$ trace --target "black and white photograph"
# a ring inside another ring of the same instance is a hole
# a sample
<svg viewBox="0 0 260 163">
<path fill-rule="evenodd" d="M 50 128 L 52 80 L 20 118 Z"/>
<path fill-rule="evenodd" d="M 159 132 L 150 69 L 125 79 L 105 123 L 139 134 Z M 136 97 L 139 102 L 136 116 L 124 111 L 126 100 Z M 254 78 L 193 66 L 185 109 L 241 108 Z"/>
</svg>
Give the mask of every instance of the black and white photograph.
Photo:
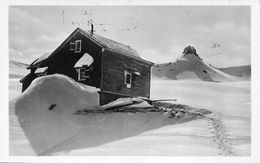
<svg viewBox="0 0 260 163">
<path fill-rule="evenodd" d="M 95 3 L 86 3 L 71 5 L 61 4 L 49 5 L 11 4 L 7 5 L 7 54 L 0 54 L 6 57 L 7 68 L 6 73 L 8 77 L 6 85 L 8 90 L 5 94 L 8 103 L 5 116 L 7 121 L 5 127 L 8 132 L 8 157 L 25 156 L 59 156 L 93 156 L 98 157 L 103 156 L 130 157 L 140 156 L 151 157 L 155 156 L 172 158 L 189 156 L 202 158 L 208 156 L 231 158 L 242 156 L 254 163 L 260 162 L 255 155 L 257 128 L 253 123 L 252 117 L 257 118 L 253 113 L 259 113 L 255 99 L 257 87 L 252 87 L 254 78 L 254 68 L 259 71 L 259 65 L 252 65 L 257 62 L 253 56 L 256 50 L 251 48 L 256 46 L 254 31 L 259 23 L 252 19 L 256 8 L 252 3 L 236 5 L 232 3 L 214 4 L 181 5 L 175 4 L 132 4 L 128 1 L 123 5 Z"/>
</svg>

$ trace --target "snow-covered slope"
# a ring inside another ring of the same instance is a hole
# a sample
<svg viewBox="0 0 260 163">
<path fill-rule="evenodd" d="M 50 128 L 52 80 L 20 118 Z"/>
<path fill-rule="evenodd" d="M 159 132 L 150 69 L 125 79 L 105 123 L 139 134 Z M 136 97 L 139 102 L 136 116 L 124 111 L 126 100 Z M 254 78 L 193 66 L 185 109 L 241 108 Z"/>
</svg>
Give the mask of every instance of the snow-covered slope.
<svg viewBox="0 0 260 163">
<path fill-rule="evenodd" d="M 157 64 L 153 66 L 152 70 L 152 74 L 154 79 L 170 79 L 175 80 L 190 79 L 194 80 L 213 81 L 234 81 L 238 80 L 238 78 L 225 73 L 219 70 L 204 62 L 200 57 L 195 55 L 191 53 L 184 55 L 172 62 L 161 64 Z"/>
<path fill-rule="evenodd" d="M 18 126 L 20 126 L 24 132 L 24 135 L 20 133 L 18 137 L 22 137 L 26 136 L 27 144 L 22 143 L 26 150 L 21 150 L 21 146 L 17 141 L 16 137 L 13 130 L 10 131 L 11 135 L 11 153 L 18 155 L 22 155 L 26 154 L 33 155 L 50 155 L 55 154 L 58 152 L 64 152 L 84 148 L 89 148 L 101 145 L 110 142 L 137 135 L 143 132 L 170 124 L 179 122 L 168 118 L 162 113 L 157 112 L 143 113 L 138 113 L 134 114 L 130 113 L 97 114 L 77 115 L 77 111 L 85 109 L 89 110 L 104 109 L 103 107 L 98 106 L 99 101 L 98 92 L 97 94 L 98 89 L 86 86 L 76 82 L 72 79 L 66 76 L 57 74 L 42 77 L 35 79 L 25 92 L 24 92 L 10 103 L 10 124 L 12 124 L 11 130 L 15 127 L 22 133 Z M 119 100 L 111 103 L 112 107 L 120 104 L 118 103 L 129 103 L 129 99 L 124 100 Z M 196 118 L 190 117 L 186 121 L 193 120 Z M 13 110 L 16 114 L 13 115 Z"/>
<path fill-rule="evenodd" d="M 169 118 L 161 112 L 135 113 L 113 113 L 109 114 L 101 113 L 95 113 L 84 115 L 76 115 L 75 112 L 82 109 L 96 109 L 98 104 L 97 89 L 79 84 L 68 77 L 61 75 L 53 75 L 37 78 L 26 91 L 10 102 L 9 106 L 10 120 L 10 149 L 11 155 L 120 155 L 166 155 L 170 156 L 179 155 L 226 155 L 230 153 L 225 150 L 230 150 L 236 155 L 250 155 L 250 86 L 248 87 L 246 83 L 221 83 L 197 81 L 152 81 L 151 93 L 153 98 L 157 99 L 168 98 L 178 98 L 178 103 L 186 104 L 214 111 L 221 116 L 223 125 L 217 121 L 210 122 L 208 119 L 199 119 L 189 118 L 179 119 Z M 223 89 L 226 93 L 223 97 Z M 207 91 L 202 94 L 202 90 Z M 230 147 L 230 142 L 233 143 Z"/>
<path fill-rule="evenodd" d="M 157 80 L 152 82 L 151 88 L 151 98 L 177 98 L 179 103 L 183 103 L 192 106 L 200 108 L 204 108 L 211 111 L 215 113 L 219 116 L 221 125 L 226 133 L 224 137 L 228 138 L 231 142 L 232 146 L 231 147 L 236 155 L 250 155 L 251 139 L 251 86 L 250 81 L 230 82 L 206 82 L 202 81 L 180 80 L 173 81 L 169 80 Z M 209 124 L 209 128 L 213 125 Z"/>
<path fill-rule="evenodd" d="M 28 65 L 28 64 L 22 62 L 11 60 L 9 62 L 9 78 L 17 78 L 21 79 L 24 76 L 29 72 L 26 68 Z"/>
<path fill-rule="evenodd" d="M 17 95 L 17 94 L 21 93 L 22 87 L 21 89 L 22 85 L 20 84 L 18 84 L 20 79 L 21 79 L 30 71 L 25 68 L 29 65 L 20 61 L 18 61 L 10 60 L 9 63 L 9 100 L 10 100 L 14 99 Z"/>
<path fill-rule="evenodd" d="M 192 116 L 184 120 L 177 120 L 169 118 L 161 112 L 135 113 L 121 113 L 105 114 L 105 113 L 81 115 L 75 114 L 80 110 L 85 109 L 90 110 L 103 109 L 109 105 L 102 107 L 98 106 L 99 98 L 96 88 L 85 86 L 78 83 L 66 76 L 57 74 L 38 78 L 32 82 L 28 89 L 10 103 L 10 111 L 11 137 L 11 153 L 18 155 L 28 154 L 31 155 L 50 155 L 83 148 L 86 149 L 129 137 L 154 129 L 162 127 L 166 125 L 190 121 L 197 118 Z M 13 130 L 15 128 L 20 132 L 19 137 L 25 137 L 26 143 L 23 143 L 23 147 L 27 150 L 21 150 L 21 146 L 17 141 L 16 137 Z M 129 97 L 124 100 L 118 100 L 111 103 L 112 107 L 117 106 L 121 103 L 129 103 Z M 147 106 L 148 104 L 138 103 L 137 107 Z M 215 148 L 210 154 L 216 154 L 217 150 Z M 19 125 L 23 129 L 19 131 Z M 206 147 L 207 150 L 213 147 Z M 15 115 L 12 114 L 15 110 Z"/>
<path fill-rule="evenodd" d="M 218 68 L 219 70 L 224 72 L 230 75 L 239 77 L 250 78 L 251 76 L 251 65 L 245 65 L 243 66 L 237 66 L 222 68 Z"/>
</svg>

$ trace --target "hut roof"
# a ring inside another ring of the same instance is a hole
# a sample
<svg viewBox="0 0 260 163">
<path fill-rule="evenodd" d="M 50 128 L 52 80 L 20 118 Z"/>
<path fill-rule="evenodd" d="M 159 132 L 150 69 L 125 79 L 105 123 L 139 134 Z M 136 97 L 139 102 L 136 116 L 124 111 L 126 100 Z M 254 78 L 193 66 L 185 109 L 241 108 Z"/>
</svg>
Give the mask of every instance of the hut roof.
<svg viewBox="0 0 260 163">
<path fill-rule="evenodd" d="M 52 53 L 48 55 L 45 54 L 32 63 L 26 68 L 31 69 L 33 69 L 31 68 L 46 66 L 46 62 L 54 56 L 56 51 L 62 47 L 64 46 L 64 45 L 74 33 L 79 32 L 80 32 L 89 39 L 96 43 L 97 45 L 101 46 L 104 50 L 109 51 L 115 53 L 119 55 L 124 55 L 128 57 L 134 58 L 138 60 L 142 61 L 151 65 L 153 65 L 153 63 L 141 55 L 135 50 L 129 46 L 104 37 L 94 33 L 92 34 L 80 28 L 77 28 L 58 48 Z"/>
</svg>

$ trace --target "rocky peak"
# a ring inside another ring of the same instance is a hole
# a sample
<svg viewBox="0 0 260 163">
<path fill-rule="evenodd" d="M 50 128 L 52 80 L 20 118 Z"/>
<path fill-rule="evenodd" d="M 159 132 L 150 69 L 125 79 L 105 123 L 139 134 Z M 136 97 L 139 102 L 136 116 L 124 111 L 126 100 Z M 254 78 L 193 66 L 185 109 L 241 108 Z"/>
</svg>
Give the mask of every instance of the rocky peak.
<svg viewBox="0 0 260 163">
<path fill-rule="evenodd" d="M 187 46 L 186 48 L 185 46 L 183 53 L 182 53 L 184 56 L 188 54 L 194 54 L 195 56 L 199 56 L 198 55 L 195 48 L 192 46 Z"/>
</svg>

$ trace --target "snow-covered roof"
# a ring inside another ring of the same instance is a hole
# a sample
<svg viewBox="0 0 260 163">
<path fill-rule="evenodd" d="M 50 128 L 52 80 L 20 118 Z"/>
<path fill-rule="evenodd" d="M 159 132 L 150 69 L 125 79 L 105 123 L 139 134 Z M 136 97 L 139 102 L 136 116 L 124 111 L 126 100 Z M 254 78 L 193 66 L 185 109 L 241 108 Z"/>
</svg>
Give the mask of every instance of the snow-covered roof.
<svg viewBox="0 0 260 163">
<path fill-rule="evenodd" d="M 84 65 L 90 66 L 93 62 L 94 60 L 93 59 L 89 54 L 85 53 L 77 62 L 74 66 L 74 68 L 77 67 L 82 67 Z"/>
<path fill-rule="evenodd" d="M 129 45 L 125 45 L 116 41 L 109 39 L 94 33 L 92 34 L 91 34 L 88 32 L 79 28 L 80 31 L 89 38 L 93 40 L 102 46 L 105 50 L 114 52 L 118 54 L 122 54 L 127 56 L 132 57 L 136 59 L 151 63 L 152 63 L 151 61 L 141 55 L 134 49 L 130 46 Z"/>
<path fill-rule="evenodd" d="M 49 68 L 47 67 L 43 67 L 41 68 L 37 68 L 35 72 L 36 73 L 43 73 Z"/>
<path fill-rule="evenodd" d="M 36 65 L 39 61 L 40 62 L 48 58 L 52 53 L 50 52 L 46 52 L 48 53 L 44 53 L 35 63 Z"/>
<path fill-rule="evenodd" d="M 47 52 L 45 53 L 34 61 L 27 67 L 28 69 L 34 67 L 36 66 L 34 65 L 39 65 L 40 64 L 44 61 L 48 59 L 51 55 L 53 53 L 49 52 Z"/>
<path fill-rule="evenodd" d="M 140 55 L 137 51 L 130 46 L 129 45 L 125 45 L 116 41 L 109 39 L 94 33 L 92 34 L 84 30 L 80 29 L 86 36 L 92 39 L 105 48 L 106 50 L 118 53 L 118 54 L 122 54 L 142 60 L 148 62 L 152 62 L 150 61 L 144 57 Z"/>
</svg>

